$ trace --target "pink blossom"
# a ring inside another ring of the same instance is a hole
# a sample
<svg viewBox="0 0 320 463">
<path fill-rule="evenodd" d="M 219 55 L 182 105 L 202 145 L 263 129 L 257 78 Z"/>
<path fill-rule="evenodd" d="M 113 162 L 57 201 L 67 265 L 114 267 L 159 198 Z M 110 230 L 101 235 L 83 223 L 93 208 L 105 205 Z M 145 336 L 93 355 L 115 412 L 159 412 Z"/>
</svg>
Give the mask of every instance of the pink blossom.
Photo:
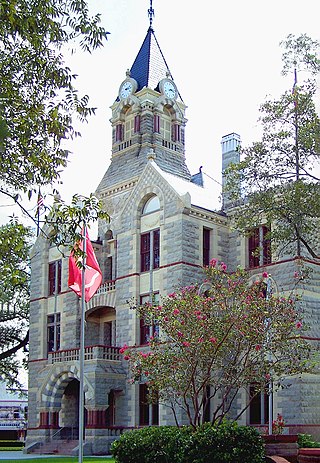
<svg viewBox="0 0 320 463">
<path fill-rule="evenodd" d="M 164 318 L 165 323 L 166 322 L 170 319 L 166 316 Z"/>
<path fill-rule="evenodd" d="M 119 353 L 122 354 L 128 349 L 128 347 L 125 343 L 121 349 L 120 347 Z"/>
<path fill-rule="evenodd" d="M 185 340 L 182 344 L 184 345 L 182 346 L 189 347 L 190 345 L 190 343 L 186 341 Z"/>
<path fill-rule="evenodd" d="M 173 312 L 174 315 L 178 315 L 180 312 L 178 308 L 175 308 Z"/>
<path fill-rule="evenodd" d="M 214 337 L 212 337 L 208 340 L 212 343 L 215 344 L 217 341 L 218 340 Z"/>
<path fill-rule="evenodd" d="M 265 376 L 266 380 L 269 381 L 271 377 L 271 376 L 268 372 Z"/>
<path fill-rule="evenodd" d="M 227 269 L 227 265 L 223 262 L 221 262 L 220 266 L 222 271 L 226 271 Z"/>
<path fill-rule="evenodd" d="M 256 345 L 255 348 L 256 351 L 260 351 L 261 349 L 261 345 Z"/>
<path fill-rule="evenodd" d="M 199 343 L 202 343 L 203 342 L 203 338 L 201 336 L 198 340 Z"/>
<path fill-rule="evenodd" d="M 215 267 L 217 263 L 217 259 L 214 258 L 209 261 L 209 266 L 214 268 Z"/>
<path fill-rule="evenodd" d="M 180 336 L 180 338 L 184 336 L 182 332 L 178 331 L 177 334 L 179 338 Z"/>
<path fill-rule="evenodd" d="M 267 272 L 263 272 L 262 275 L 263 278 L 268 278 L 269 276 Z"/>
<path fill-rule="evenodd" d="M 124 358 L 124 360 L 129 360 L 130 358 L 130 356 L 126 355 L 122 358 Z"/>
<path fill-rule="evenodd" d="M 167 295 L 169 296 L 167 297 L 171 298 L 175 298 L 176 297 L 176 293 L 174 292 Z"/>
<path fill-rule="evenodd" d="M 296 271 L 294 273 L 294 278 L 299 278 L 299 273 L 300 272 Z"/>
<path fill-rule="evenodd" d="M 162 310 L 162 306 L 159 305 L 157 308 L 157 310 L 161 311 Z"/>
<path fill-rule="evenodd" d="M 302 322 L 300 321 L 299 320 L 296 324 L 296 328 L 299 329 L 302 327 Z"/>
</svg>

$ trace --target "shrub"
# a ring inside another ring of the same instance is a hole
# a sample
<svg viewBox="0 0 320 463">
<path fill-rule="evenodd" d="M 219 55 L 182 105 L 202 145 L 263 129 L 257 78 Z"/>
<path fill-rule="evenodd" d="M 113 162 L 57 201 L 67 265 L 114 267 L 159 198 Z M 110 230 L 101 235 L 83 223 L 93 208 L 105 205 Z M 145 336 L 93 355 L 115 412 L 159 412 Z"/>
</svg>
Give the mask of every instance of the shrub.
<svg viewBox="0 0 320 463">
<path fill-rule="evenodd" d="M 320 444 L 319 442 L 315 442 L 313 438 L 310 434 L 298 434 L 298 444 L 299 448 L 320 448 Z"/>
<path fill-rule="evenodd" d="M 261 437 L 255 428 L 246 426 L 240 426 L 235 422 L 230 422 L 224 421 L 221 425 L 213 426 L 209 423 L 199 427 L 193 435 L 192 442 L 192 447 L 188 449 L 186 456 L 185 463 L 260 463 L 264 462 L 264 445 Z"/>
<path fill-rule="evenodd" d="M 213 426 L 209 423 L 200 427 L 195 431 L 190 427 L 179 428 L 166 426 L 144 428 L 123 434 L 120 439 L 112 444 L 111 451 L 118 463 L 237 463 L 264 463 L 264 445 L 262 439 L 257 430 L 251 427 L 240 426 L 235 423 L 225 422 L 218 426 Z"/>
<path fill-rule="evenodd" d="M 168 426 L 160 426 L 158 427 L 147 427 L 127 432 L 122 435 L 118 441 L 113 442 L 111 449 L 111 453 L 118 463 L 184 463 L 184 450 L 188 444 L 188 440 L 191 439 L 191 427 L 186 427 L 180 428 Z"/>
</svg>

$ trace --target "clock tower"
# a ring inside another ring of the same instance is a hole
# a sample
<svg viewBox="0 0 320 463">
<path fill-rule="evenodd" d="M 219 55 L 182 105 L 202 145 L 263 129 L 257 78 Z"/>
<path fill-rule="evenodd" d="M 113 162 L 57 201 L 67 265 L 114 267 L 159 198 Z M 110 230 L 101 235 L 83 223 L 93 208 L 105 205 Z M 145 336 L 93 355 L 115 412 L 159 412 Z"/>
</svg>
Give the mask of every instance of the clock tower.
<svg viewBox="0 0 320 463">
<path fill-rule="evenodd" d="M 186 106 L 183 101 L 155 35 L 152 25 L 153 11 L 151 2 L 149 13 L 150 25 L 141 47 L 131 67 L 127 72 L 119 86 L 118 93 L 111 107 L 112 115 L 110 120 L 112 127 L 112 149 L 111 162 L 108 169 L 98 187 L 97 192 L 101 197 L 108 195 L 107 191 L 116 188 L 132 189 L 146 165 L 151 153 L 156 164 L 164 171 L 187 180 L 191 179 L 190 173 L 185 162 L 185 128 L 187 120 L 185 116 Z"/>
</svg>

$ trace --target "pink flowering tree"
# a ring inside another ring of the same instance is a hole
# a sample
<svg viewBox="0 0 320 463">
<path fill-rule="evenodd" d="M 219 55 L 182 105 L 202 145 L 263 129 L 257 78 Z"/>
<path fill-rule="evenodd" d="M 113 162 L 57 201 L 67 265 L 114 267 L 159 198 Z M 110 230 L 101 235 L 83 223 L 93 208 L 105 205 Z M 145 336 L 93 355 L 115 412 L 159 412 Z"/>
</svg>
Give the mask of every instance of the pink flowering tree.
<svg viewBox="0 0 320 463">
<path fill-rule="evenodd" d="M 178 406 L 185 411 L 192 426 L 196 427 L 204 421 L 206 405 L 211 401 L 211 421 L 219 423 L 229 411 L 240 389 L 244 388 L 249 392 L 251 383 L 256 385 L 256 393 L 265 389 L 271 380 L 274 387 L 281 387 L 284 378 L 302 373 L 310 368 L 310 349 L 308 344 L 301 336 L 301 332 L 305 329 L 300 314 L 295 307 L 296 297 L 292 294 L 288 297 L 267 294 L 268 273 L 264 273 L 259 280 L 251 284 L 249 276 L 244 270 L 240 269 L 233 273 L 227 273 L 226 264 L 212 260 L 209 267 L 204 269 L 207 277 L 206 284 L 210 289 L 203 293 L 200 286 L 188 286 L 162 298 L 161 305 L 146 304 L 137 308 L 140 317 L 151 326 L 156 323 L 159 327 L 159 334 L 151 338 L 147 347 L 141 348 L 124 346 L 121 351 L 129 364 L 132 382 L 147 382 L 150 390 L 150 399 L 155 398 L 171 407 L 178 425 L 178 419 L 175 413 Z M 299 277 L 292 279 L 298 282 Z"/>
</svg>

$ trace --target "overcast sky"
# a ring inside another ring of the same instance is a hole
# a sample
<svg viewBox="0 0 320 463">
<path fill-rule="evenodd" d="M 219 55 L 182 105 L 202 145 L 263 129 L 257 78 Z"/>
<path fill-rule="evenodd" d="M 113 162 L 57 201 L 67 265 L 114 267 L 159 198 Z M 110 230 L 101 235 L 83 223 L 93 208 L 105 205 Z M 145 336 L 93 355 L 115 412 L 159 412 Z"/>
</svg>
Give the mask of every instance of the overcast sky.
<svg viewBox="0 0 320 463">
<path fill-rule="evenodd" d="M 258 109 L 267 96 L 277 97 L 281 92 L 292 86 L 293 77 L 281 77 L 281 49 L 278 43 L 291 33 L 298 35 L 306 33 L 315 39 L 320 39 L 319 15 L 320 9 L 318 0 L 308 0 L 301 2 L 294 0 L 270 0 L 266 2 L 251 0 L 218 2 L 210 0 L 187 1 L 183 0 L 153 0 L 154 15 L 153 24 L 156 36 L 184 101 L 187 105 L 186 152 L 187 163 L 192 173 L 197 172 L 200 165 L 204 165 L 204 170 L 220 182 L 221 176 L 221 151 L 220 144 L 222 136 L 232 132 L 240 134 L 244 146 L 259 138 Z M 73 143 L 71 161 L 63 177 L 65 184 L 61 189 L 65 198 L 77 191 L 86 194 L 94 191 L 110 162 L 111 150 L 110 106 L 116 97 L 120 83 L 125 77 L 126 69 L 131 67 L 146 34 L 149 24 L 148 14 L 149 0 L 89 0 L 93 12 L 101 12 L 103 24 L 110 33 L 108 41 L 103 49 L 90 56 L 76 55 L 70 62 L 78 74 L 78 84 L 82 90 L 90 95 L 92 104 L 98 108 L 96 117 L 92 118 L 87 126 L 82 127 L 82 139 Z"/>
<path fill-rule="evenodd" d="M 292 85 L 293 77 L 281 77 L 281 50 L 278 43 L 291 33 L 298 35 L 305 33 L 320 41 L 319 12 L 319 0 L 269 0 L 265 2 L 254 0 L 232 0 L 224 1 L 202 0 L 195 1 L 177 0 L 153 0 L 155 15 L 153 22 L 155 33 L 180 93 L 187 106 L 186 149 L 186 159 L 191 173 L 196 173 L 202 164 L 203 170 L 217 180 L 221 181 L 221 137 L 231 132 L 239 133 L 244 146 L 259 138 L 258 109 L 267 96 L 276 97 Z M 66 56 L 68 64 L 78 76 L 77 85 L 81 92 L 90 96 L 91 105 L 97 107 L 97 114 L 81 127 L 82 137 L 67 146 L 72 151 L 70 162 L 62 177 L 64 184 L 59 187 L 63 198 L 69 201 L 73 193 L 87 194 L 94 192 L 110 162 L 111 148 L 110 106 L 117 96 L 119 85 L 125 78 L 125 72 L 133 63 L 149 27 L 148 11 L 150 0 L 88 0 L 92 13 L 101 13 L 102 23 L 110 33 L 103 49 L 96 51 L 91 55 L 79 53 L 72 57 Z"/>
</svg>

